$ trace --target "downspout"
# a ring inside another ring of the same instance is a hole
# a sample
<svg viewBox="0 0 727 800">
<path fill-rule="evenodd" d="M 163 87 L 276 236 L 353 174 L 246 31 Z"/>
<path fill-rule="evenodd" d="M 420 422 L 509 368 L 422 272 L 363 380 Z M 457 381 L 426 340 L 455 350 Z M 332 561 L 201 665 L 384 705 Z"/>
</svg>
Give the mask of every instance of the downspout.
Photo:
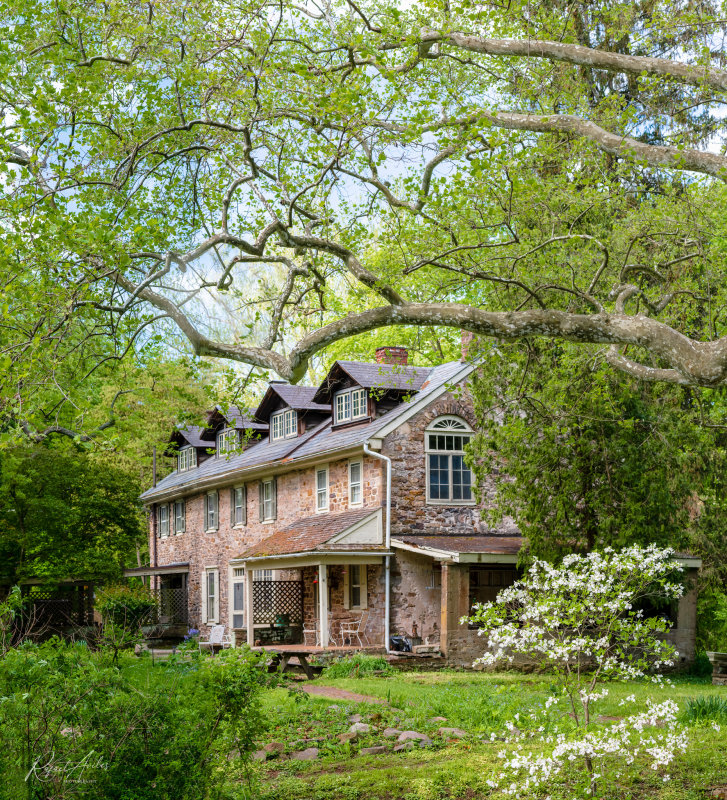
<svg viewBox="0 0 727 800">
<path fill-rule="evenodd" d="M 386 463 L 386 508 L 385 541 L 386 550 L 389 551 L 391 547 L 391 458 L 379 453 L 373 451 L 369 449 L 369 441 L 365 441 L 363 447 L 363 453 L 383 461 Z M 386 652 L 390 653 L 390 555 L 385 555 L 385 642 Z"/>
</svg>

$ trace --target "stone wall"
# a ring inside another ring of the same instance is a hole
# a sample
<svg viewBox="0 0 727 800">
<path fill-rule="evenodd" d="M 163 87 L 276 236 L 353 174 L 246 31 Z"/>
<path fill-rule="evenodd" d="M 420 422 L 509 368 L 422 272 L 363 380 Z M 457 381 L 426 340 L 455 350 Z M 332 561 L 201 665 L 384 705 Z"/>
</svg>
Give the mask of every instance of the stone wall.
<svg viewBox="0 0 727 800">
<path fill-rule="evenodd" d="M 433 559 L 403 550 L 396 550 L 396 556 L 392 559 L 391 582 L 391 635 L 416 636 L 430 643 L 440 642 L 440 585 L 433 585 Z"/>
<path fill-rule="evenodd" d="M 228 611 L 229 584 L 229 561 L 238 557 L 244 549 L 270 536 L 278 530 L 297 520 L 316 514 L 315 466 L 302 470 L 295 470 L 278 476 L 277 519 L 270 522 L 259 521 L 258 480 L 247 482 L 247 525 L 231 527 L 230 491 L 228 487 L 219 490 L 219 527 L 217 531 L 205 532 L 203 519 L 204 503 L 202 494 L 186 497 L 186 533 L 154 539 L 151 518 L 149 533 L 152 565 L 160 565 L 189 562 L 188 590 L 189 596 L 190 627 L 204 628 L 201 611 L 203 579 L 205 568 L 218 567 L 220 592 L 219 617 L 221 623 L 230 626 Z M 348 458 L 329 462 L 329 514 L 348 510 Z M 379 459 L 363 458 L 363 505 L 374 509 L 381 506 L 383 494 L 382 463 Z"/>
<path fill-rule="evenodd" d="M 463 506 L 426 503 L 426 469 L 425 430 L 433 420 L 442 415 L 453 415 L 463 418 L 474 428 L 475 424 L 471 399 L 464 386 L 456 394 L 451 391 L 445 393 L 386 437 L 383 444 L 382 453 L 392 458 L 392 535 L 441 535 L 449 533 L 462 535 L 489 534 L 519 534 L 513 519 L 506 519 L 494 530 L 483 521 L 480 507 L 473 505 Z M 494 495 L 494 479 L 489 479 L 484 486 L 485 506 Z"/>
</svg>

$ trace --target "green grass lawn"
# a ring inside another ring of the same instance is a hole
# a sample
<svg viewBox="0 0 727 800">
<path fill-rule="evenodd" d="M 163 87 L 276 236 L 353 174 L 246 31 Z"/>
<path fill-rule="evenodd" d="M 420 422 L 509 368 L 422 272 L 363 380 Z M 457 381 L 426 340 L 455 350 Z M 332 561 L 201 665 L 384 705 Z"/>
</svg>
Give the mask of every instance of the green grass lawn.
<svg viewBox="0 0 727 800">
<path fill-rule="evenodd" d="M 535 725 L 527 715 L 542 707 L 555 687 L 548 676 L 444 671 L 425 673 L 399 673 L 384 677 L 319 679 L 316 683 L 384 699 L 386 706 L 325 699 L 281 688 L 266 693 L 265 702 L 269 726 L 264 741 L 282 743 L 287 754 L 314 743 L 320 749 L 319 759 L 305 763 L 278 757 L 259 765 L 262 788 L 261 800 L 445 800 L 449 798 L 500 798 L 485 782 L 498 772 L 498 752 L 512 745 L 489 741 L 491 733 L 502 734 L 506 721 L 515 719 L 521 731 Z M 689 725 L 690 748 L 669 771 L 673 779 L 667 783 L 644 763 L 636 762 L 625 776 L 607 790 L 609 799 L 700 800 L 707 797 L 709 788 L 727 784 L 727 718 L 717 733 L 709 721 Z M 687 699 L 702 696 L 727 697 L 727 689 L 692 680 L 676 679 L 672 688 L 643 683 L 611 684 L 609 697 L 597 705 L 598 714 L 621 717 L 625 712 L 619 701 L 633 693 L 637 703 L 628 706 L 628 712 L 645 708 L 647 697 L 659 701 L 670 697 L 684 707 Z M 386 726 L 415 730 L 432 736 L 433 747 L 364 757 L 358 753 L 361 748 L 388 742 L 380 733 Z M 337 735 L 349 730 L 348 716 L 356 712 L 375 729 L 354 744 L 339 744 Z M 442 724 L 467 730 L 472 735 L 460 742 L 445 741 L 435 733 Z M 541 796 L 561 800 L 572 796 L 567 787 L 550 786 Z M 430 722 L 434 716 L 447 717 L 447 723 Z M 569 720 L 561 716 L 553 722 L 567 725 Z"/>
</svg>

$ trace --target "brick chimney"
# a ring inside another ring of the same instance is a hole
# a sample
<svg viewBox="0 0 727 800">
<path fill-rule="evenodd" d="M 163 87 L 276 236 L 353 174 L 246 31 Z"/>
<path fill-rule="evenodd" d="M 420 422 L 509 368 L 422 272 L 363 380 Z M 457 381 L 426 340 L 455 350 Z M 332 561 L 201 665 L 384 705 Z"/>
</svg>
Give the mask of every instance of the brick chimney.
<svg viewBox="0 0 727 800">
<path fill-rule="evenodd" d="M 375 356 L 376 362 L 380 364 L 384 364 L 406 366 L 408 363 L 408 351 L 406 347 L 388 346 L 376 347 Z"/>
<path fill-rule="evenodd" d="M 467 362 L 473 341 L 475 337 L 473 333 L 462 329 L 461 334 L 461 362 Z"/>
</svg>

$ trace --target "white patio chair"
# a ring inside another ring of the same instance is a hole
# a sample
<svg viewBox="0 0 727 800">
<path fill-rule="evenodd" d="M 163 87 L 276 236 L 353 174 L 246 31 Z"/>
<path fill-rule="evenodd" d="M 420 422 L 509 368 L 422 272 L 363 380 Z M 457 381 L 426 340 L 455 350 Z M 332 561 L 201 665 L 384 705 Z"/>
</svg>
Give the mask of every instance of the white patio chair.
<svg viewBox="0 0 727 800">
<path fill-rule="evenodd" d="M 225 633 L 225 625 L 215 625 L 210 630 L 209 635 L 205 637 L 201 633 L 198 641 L 200 651 L 208 649 L 214 654 L 215 649 L 225 649 L 231 647 L 232 643 L 230 635 Z"/>
<path fill-rule="evenodd" d="M 352 646 L 354 638 L 356 638 L 360 647 L 364 646 L 362 639 L 362 633 L 364 633 L 365 629 L 366 615 L 362 612 L 358 619 L 351 621 L 347 621 L 341 622 L 340 629 L 340 637 L 344 646 L 347 638 Z"/>
<path fill-rule="evenodd" d="M 304 644 L 309 645 L 309 638 L 312 639 L 315 646 L 320 646 L 320 627 L 317 618 L 314 623 L 313 627 L 305 628 L 305 626 L 303 630 Z"/>
</svg>

